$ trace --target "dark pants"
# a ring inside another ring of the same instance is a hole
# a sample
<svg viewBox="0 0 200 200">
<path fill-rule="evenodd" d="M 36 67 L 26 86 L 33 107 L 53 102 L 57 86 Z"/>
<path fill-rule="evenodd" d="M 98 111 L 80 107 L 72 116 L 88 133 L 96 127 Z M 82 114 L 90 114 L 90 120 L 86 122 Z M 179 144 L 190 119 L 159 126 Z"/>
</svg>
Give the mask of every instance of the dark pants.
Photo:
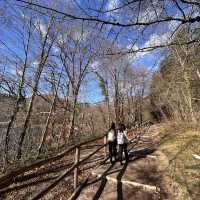
<svg viewBox="0 0 200 200">
<path fill-rule="evenodd" d="M 115 161 L 116 161 L 117 151 L 117 147 L 116 149 L 117 142 L 115 141 L 111 142 L 108 142 L 109 150 L 109 155 L 111 163 L 113 162 L 112 159 L 113 156 Z"/>
<path fill-rule="evenodd" d="M 129 159 L 128 154 L 127 148 L 127 144 L 119 144 L 119 159 L 120 163 L 122 163 L 123 151 L 125 155 L 125 159 L 127 163 Z"/>
</svg>

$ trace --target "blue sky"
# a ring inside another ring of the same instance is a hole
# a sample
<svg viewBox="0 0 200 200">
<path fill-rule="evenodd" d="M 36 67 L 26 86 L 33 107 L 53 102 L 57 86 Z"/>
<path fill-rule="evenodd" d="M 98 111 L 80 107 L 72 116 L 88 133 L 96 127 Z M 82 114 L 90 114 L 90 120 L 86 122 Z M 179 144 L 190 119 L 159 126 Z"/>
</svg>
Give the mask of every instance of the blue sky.
<svg viewBox="0 0 200 200">
<path fill-rule="evenodd" d="M 164 44 L 170 41 L 170 35 L 174 29 L 178 26 L 178 23 L 170 22 L 165 24 L 149 26 L 144 31 L 142 27 L 121 28 L 119 27 L 113 27 L 109 25 L 104 26 L 103 32 L 100 37 L 106 37 L 109 42 L 112 42 L 118 33 L 120 32 L 115 42 L 118 48 L 122 50 L 122 51 L 133 50 L 154 45 Z M 78 0 L 74 1 L 70 0 L 64 1 L 63 0 L 55 1 L 42 0 L 42 1 L 36 0 L 38 1 L 32 1 L 48 6 L 55 5 L 58 10 L 69 12 L 78 16 L 88 14 L 99 17 L 106 20 L 116 20 L 120 22 L 126 22 L 131 17 L 133 17 L 137 14 L 127 11 L 119 10 L 104 14 L 94 11 L 101 8 L 102 2 L 106 2 L 102 8 L 105 11 L 114 9 L 122 4 L 123 0 L 111 0 L 107 1 L 99 0 Z M 12 52 L 6 47 L 0 43 L 0 51 L 1 55 L 6 54 L 15 54 L 24 59 L 23 45 L 17 30 L 23 29 L 19 19 L 25 17 L 32 11 L 19 7 L 20 3 L 17 3 L 13 0 L 1 1 L 0 9 L 6 11 L 5 13 L 10 21 L 0 24 L 0 32 L 1 30 L 0 40 L 4 42 L 12 51 Z M 160 63 L 163 58 L 163 51 L 158 49 L 151 52 L 140 52 L 131 56 L 130 55 L 131 63 L 134 65 L 142 66 L 151 69 L 154 65 L 154 69 L 158 68 Z M 80 94 L 80 99 L 84 101 L 97 102 L 102 100 L 101 91 L 95 78 L 94 75 L 90 75 L 86 81 L 86 88 L 83 89 L 84 95 Z M 149 9 L 145 9 L 139 16 L 139 20 L 142 21 L 148 18 L 154 18 L 155 14 L 153 10 Z M 173 4 L 167 4 L 166 15 L 172 15 L 179 16 L 182 14 L 175 9 Z M 35 57 L 37 57 L 37 49 L 38 47 L 33 41 L 32 46 L 33 50 L 30 56 L 31 62 L 36 63 Z M 40 25 L 41 32 L 46 30 L 45 17 L 43 16 L 41 21 L 44 21 Z M 15 73 L 13 65 L 9 65 L 8 73 Z M 156 8 L 158 13 L 160 12 L 159 3 Z M 74 23 L 82 25 L 80 21 L 77 21 Z M 14 1 L 15 6 L 10 7 L 10 6 Z M 40 40 L 37 36 L 36 41 Z M 56 51 L 55 46 L 53 51 Z"/>
</svg>

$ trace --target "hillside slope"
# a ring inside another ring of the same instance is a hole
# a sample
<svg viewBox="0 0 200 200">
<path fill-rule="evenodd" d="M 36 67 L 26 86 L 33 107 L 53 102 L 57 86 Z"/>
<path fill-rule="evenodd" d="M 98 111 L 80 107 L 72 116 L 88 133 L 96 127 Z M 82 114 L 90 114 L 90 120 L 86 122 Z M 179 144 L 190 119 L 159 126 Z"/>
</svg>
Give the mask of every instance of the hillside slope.
<svg viewBox="0 0 200 200">
<path fill-rule="evenodd" d="M 158 150 L 165 154 L 165 155 L 168 160 L 169 164 L 166 170 L 168 170 L 172 181 L 172 185 L 173 191 L 176 196 L 176 199 L 183 200 L 188 200 L 193 199 L 195 200 L 200 199 L 200 160 L 194 159 L 193 154 L 200 155 L 200 137 L 199 126 L 195 125 L 179 123 L 178 124 L 172 123 L 165 123 L 160 126 L 158 135 L 160 141 L 158 146 Z"/>
</svg>

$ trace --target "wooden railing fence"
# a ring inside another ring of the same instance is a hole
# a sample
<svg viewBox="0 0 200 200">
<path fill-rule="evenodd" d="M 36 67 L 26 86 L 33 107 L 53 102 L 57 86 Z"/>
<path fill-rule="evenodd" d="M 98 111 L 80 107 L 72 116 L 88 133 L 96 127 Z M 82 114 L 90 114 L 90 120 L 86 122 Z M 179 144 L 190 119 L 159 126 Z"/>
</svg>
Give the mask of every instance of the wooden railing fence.
<svg viewBox="0 0 200 200">
<path fill-rule="evenodd" d="M 106 134 L 102 136 L 88 141 L 82 142 L 78 144 L 73 146 L 68 149 L 57 155 L 44 160 L 39 161 L 29 166 L 24 167 L 20 169 L 18 169 L 0 178 L 0 194 L 2 191 L 6 191 L 6 187 L 7 187 L 13 183 L 21 175 L 21 180 L 25 177 L 24 173 L 35 168 L 37 168 L 44 165 L 45 164 L 49 164 L 54 162 L 64 157 L 73 153 L 74 151 L 74 162 L 73 160 L 68 164 L 67 164 L 65 169 L 61 169 L 64 171 L 57 177 L 55 177 L 53 181 L 45 188 L 33 197 L 32 200 L 36 200 L 41 198 L 56 186 L 64 179 L 67 177 L 71 177 L 73 174 L 73 180 L 74 190 L 76 190 L 79 184 L 79 174 L 80 168 L 83 164 L 87 163 L 90 158 L 98 153 L 104 154 L 103 155 L 103 159 L 100 160 L 99 165 L 103 163 L 109 158 L 107 154 L 107 134 Z M 129 133 L 134 132 L 136 133 L 131 136 L 131 144 L 132 144 L 137 141 L 140 137 L 142 130 L 142 128 L 146 127 L 148 128 L 150 124 L 148 123 L 150 122 L 144 122 L 143 124 L 139 124 L 137 125 L 133 128 L 128 131 Z M 89 144 L 94 142 L 97 147 L 93 152 L 88 155 L 83 155 L 86 157 L 83 157 L 82 151 L 87 144 L 89 148 Z M 36 173 L 35 176 L 37 175 Z M 14 187 L 13 190 L 15 189 Z"/>
</svg>

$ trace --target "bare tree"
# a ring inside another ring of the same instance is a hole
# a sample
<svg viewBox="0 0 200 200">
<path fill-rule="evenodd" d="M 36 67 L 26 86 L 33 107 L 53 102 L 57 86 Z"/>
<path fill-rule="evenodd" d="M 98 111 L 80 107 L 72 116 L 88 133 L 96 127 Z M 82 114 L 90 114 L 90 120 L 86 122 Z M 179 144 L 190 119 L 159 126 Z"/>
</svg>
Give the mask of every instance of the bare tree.
<svg viewBox="0 0 200 200">
<path fill-rule="evenodd" d="M 20 107 L 20 103 L 23 97 L 22 92 L 23 94 L 24 85 L 25 81 L 25 77 L 28 63 L 28 59 L 30 44 L 31 36 L 32 32 L 32 28 L 33 20 L 32 16 L 30 16 L 28 28 L 28 37 L 26 43 L 24 40 L 24 44 L 25 58 L 24 63 L 22 68 L 22 72 L 21 79 L 20 81 L 18 90 L 17 99 L 13 113 L 9 122 L 8 125 L 6 133 L 5 152 L 4 150 L 5 158 L 5 165 L 7 162 L 7 154 L 8 150 L 9 136 L 10 131 Z"/>
<path fill-rule="evenodd" d="M 43 146 L 47 136 L 47 132 L 50 121 L 52 115 L 53 109 L 55 112 L 55 107 L 56 99 L 58 96 L 58 90 L 60 85 L 63 69 L 62 67 L 60 74 L 59 75 L 57 86 L 53 86 L 53 94 L 54 92 L 53 98 L 50 109 L 46 122 L 44 129 L 42 133 L 42 137 L 41 142 L 39 146 L 38 152 L 38 156 L 41 153 L 42 147 Z"/>
<path fill-rule="evenodd" d="M 72 136 L 74 131 L 75 122 L 75 118 L 77 113 L 77 109 L 78 97 L 83 81 L 87 75 L 90 64 L 92 61 L 95 54 L 95 50 L 93 45 L 92 42 L 92 38 L 89 39 L 87 35 L 87 31 L 83 29 L 84 24 L 82 24 L 82 26 L 81 30 L 79 29 L 78 33 L 75 25 L 74 29 L 71 25 L 68 32 L 63 32 L 61 36 L 60 37 L 59 45 L 60 51 L 60 55 L 59 57 L 66 73 L 70 83 L 69 88 L 70 103 L 72 106 L 72 110 L 70 120 L 70 124 L 69 133 L 68 137 Z"/>
<path fill-rule="evenodd" d="M 19 147 L 17 157 L 18 159 L 21 158 L 22 152 L 22 146 L 26 133 L 30 119 L 31 114 L 33 106 L 33 103 L 36 96 L 40 79 L 41 75 L 45 65 L 51 49 L 53 44 L 55 40 L 57 35 L 56 34 L 52 36 L 52 39 L 50 39 L 49 35 L 53 25 L 54 21 L 54 16 L 52 16 L 49 21 L 49 24 L 48 24 L 46 33 L 44 33 L 44 38 L 42 44 L 40 56 L 38 65 L 36 69 L 34 77 L 34 81 L 32 90 L 32 94 L 28 108 L 28 109 L 23 127 L 23 132 L 22 130 L 19 143 Z"/>
</svg>

